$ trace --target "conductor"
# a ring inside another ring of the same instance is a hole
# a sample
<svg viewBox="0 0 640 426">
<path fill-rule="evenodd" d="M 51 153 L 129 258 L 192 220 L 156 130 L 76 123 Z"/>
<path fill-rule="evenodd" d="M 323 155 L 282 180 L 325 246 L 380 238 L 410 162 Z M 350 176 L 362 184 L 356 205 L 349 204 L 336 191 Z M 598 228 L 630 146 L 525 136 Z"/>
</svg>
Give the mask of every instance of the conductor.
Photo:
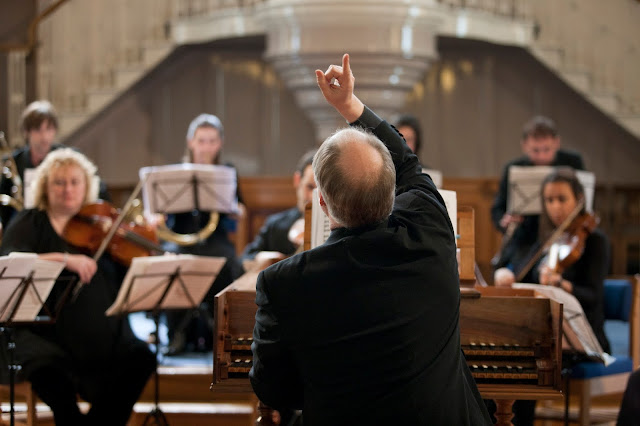
<svg viewBox="0 0 640 426">
<path fill-rule="evenodd" d="M 416 425 L 439 424 L 474 425 L 491 424 L 487 412 L 460 348 L 459 313 L 460 294 L 453 229 L 443 201 L 431 179 L 422 173 L 418 160 L 395 129 L 365 106 L 353 93 L 354 79 L 350 69 L 349 56 L 344 54 L 341 66 L 331 65 L 326 73 L 316 70 L 318 84 L 325 98 L 352 126 L 338 131 L 323 142 L 314 158 L 313 167 L 321 207 L 330 219 L 331 233 L 325 244 L 284 260 L 261 272 L 258 278 L 256 300 L 258 307 L 254 329 L 253 364 L 250 377 L 253 389 L 262 402 L 278 410 L 303 409 L 304 425 Z"/>
</svg>

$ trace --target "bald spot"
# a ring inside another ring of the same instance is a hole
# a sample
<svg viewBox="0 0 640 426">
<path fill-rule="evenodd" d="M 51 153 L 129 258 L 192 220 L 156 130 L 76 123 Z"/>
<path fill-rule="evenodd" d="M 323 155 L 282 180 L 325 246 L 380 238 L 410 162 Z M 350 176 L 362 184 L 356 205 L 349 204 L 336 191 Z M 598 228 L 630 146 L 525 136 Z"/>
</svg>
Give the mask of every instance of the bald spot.
<svg viewBox="0 0 640 426">
<path fill-rule="evenodd" d="M 347 140 L 342 143 L 342 147 L 340 155 L 339 166 L 342 171 L 349 181 L 355 188 L 359 188 L 363 190 L 371 187 L 377 184 L 383 163 L 380 153 L 361 137 L 360 138 Z"/>
</svg>

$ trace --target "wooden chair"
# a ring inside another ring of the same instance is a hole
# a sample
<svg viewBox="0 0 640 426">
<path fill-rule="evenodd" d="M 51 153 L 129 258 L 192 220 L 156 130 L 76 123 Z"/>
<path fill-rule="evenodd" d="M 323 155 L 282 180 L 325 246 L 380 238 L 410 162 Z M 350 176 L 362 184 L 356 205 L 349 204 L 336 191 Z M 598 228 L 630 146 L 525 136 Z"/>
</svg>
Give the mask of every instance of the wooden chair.
<svg viewBox="0 0 640 426">
<path fill-rule="evenodd" d="M 617 360 L 608 366 L 595 362 L 585 362 L 575 365 L 571 370 L 568 382 L 567 398 L 577 397 L 579 409 L 578 414 L 578 425 L 590 425 L 590 418 L 591 398 L 599 396 L 617 394 L 622 394 L 625 390 L 628 379 L 632 371 L 640 366 L 640 274 L 623 279 L 605 279 L 605 321 L 622 321 L 628 324 L 628 354 L 619 354 L 612 343 L 612 351 Z"/>
</svg>

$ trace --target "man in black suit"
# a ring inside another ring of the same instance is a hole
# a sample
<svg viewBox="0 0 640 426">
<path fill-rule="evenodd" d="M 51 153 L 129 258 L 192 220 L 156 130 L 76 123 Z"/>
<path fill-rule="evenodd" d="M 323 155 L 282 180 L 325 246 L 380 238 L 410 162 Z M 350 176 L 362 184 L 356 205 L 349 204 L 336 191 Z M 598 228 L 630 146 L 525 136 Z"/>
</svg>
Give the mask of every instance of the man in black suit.
<svg viewBox="0 0 640 426">
<path fill-rule="evenodd" d="M 354 78 L 351 72 L 348 55 L 343 56 L 342 66 L 331 65 L 326 73 L 315 71 L 319 86 L 327 101 L 350 123 L 368 130 L 353 127 L 341 130 L 325 140 L 314 158 L 313 167 L 319 194 L 320 205 L 331 221 L 331 234 L 324 244 L 273 265 L 259 274 L 256 299 L 258 307 L 252 348 L 254 359 L 250 377 L 254 391 L 264 403 L 278 410 L 302 407 L 305 426 L 328 425 L 430 425 L 443 424 L 470 425 L 491 424 L 460 347 L 459 316 L 460 295 L 454 234 L 443 200 L 429 177 L 422 173 L 417 159 L 397 131 L 367 108 L 353 93 Z"/>
<path fill-rule="evenodd" d="M 305 153 L 299 160 L 293 176 L 293 185 L 296 191 L 297 205 L 289 209 L 269 216 L 255 238 L 245 249 L 242 256 L 243 260 L 256 260 L 259 265 L 263 257 L 266 261 L 273 258 L 273 252 L 277 252 L 283 258 L 294 253 L 303 242 L 304 220 L 302 216 L 306 205 L 311 202 L 312 193 L 316 187 L 312 164 L 315 149 Z"/>
<path fill-rule="evenodd" d="M 584 170 L 583 160 L 579 153 L 560 148 L 561 141 L 554 122 L 549 118 L 542 116 L 535 116 L 524 125 L 521 143 L 521 147 L 524 155 L 508 163 L 503 170 L 498 192 L 494 200 L 491 211 L 492 220 L 497 229 L 504 234 L 511 227 L 509 240 L 493 263 L 496 269 L 506 267 L 513 270 L 524 266 L 531 250 L 538 238 L 538 215 L 523 216 L 510 214 L 507 210 L 508 176 L 510 166 L 569 166 L 577 170 Z"/>
</svg>

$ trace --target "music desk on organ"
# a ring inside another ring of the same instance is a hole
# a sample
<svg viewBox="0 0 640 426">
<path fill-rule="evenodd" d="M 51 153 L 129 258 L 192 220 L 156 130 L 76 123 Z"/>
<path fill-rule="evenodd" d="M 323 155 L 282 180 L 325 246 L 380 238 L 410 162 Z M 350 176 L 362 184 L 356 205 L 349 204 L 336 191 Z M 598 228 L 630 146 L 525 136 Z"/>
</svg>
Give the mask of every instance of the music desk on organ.
<svg viewBox="0 0 640 426">
<path fill-rule="evenodd" d="M 560 378 L 561 362 L 562 305 L 546 298 L 539 297 L 532 291 L 475 286 L 474 220 L 472 208 L 460 206 L 458 210 L 458 229 L 461 236 L 457 243 L 460 250 L 460 280 L 461 290 L 460 319 L 461 346 L 481 394 L 486 399 L 495 399 L 497 407 L 496 416 L 499 425 L 511 425 L 513 402 L 517 399 L 562 399 Z M 253 393 L 247 377 L 252 364 L 251 342 L 256 310 L 255 299 L 255 285 L 258 272 L 249 272 L 215 296 L 214 375 L 211 388 L 214 393 Z M 261 424 L 271 424 L 269 416 L 267 416 Z M 308 225 L 305 232 L 310 233 Z"/>
</svg>

